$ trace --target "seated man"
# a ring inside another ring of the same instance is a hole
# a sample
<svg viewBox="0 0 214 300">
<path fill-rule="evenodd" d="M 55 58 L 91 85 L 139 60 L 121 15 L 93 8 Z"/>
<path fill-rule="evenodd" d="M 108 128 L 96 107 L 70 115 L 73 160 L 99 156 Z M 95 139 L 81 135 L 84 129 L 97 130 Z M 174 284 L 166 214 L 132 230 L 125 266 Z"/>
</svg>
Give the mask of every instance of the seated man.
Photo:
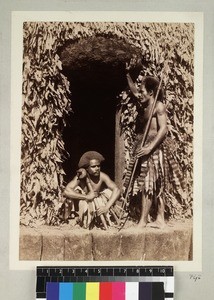
<svg viewBox="0 0 214 300">
<path fill-rule="evenodd" d="M 109 213 L 111 213 L 117 222 L 117 217 L 112 208 L 112 206 L 115 202 L 120 196 L 120 191 L 116 184 L 112 181 L 108 175 L 100 171 L 100 165 L 104 158 L 101 154 L 95 151 L 89 151 L 84 153 L 80 159 L 78 166 L 80 168 L 77 172 L 77 175 L 70 181 L 66 187 L 64 192 L 64 196 L 74 201 L 79 200 L 79 221 L 81 225 L 85 228 L 91 228 L 93 221 L 97 220 L 96 216 L 98 216 L 101 222 L 101 226 L 105 229 L 107 229 L 107 223 L 111 224 L 109 216 Z"/>
</svg>

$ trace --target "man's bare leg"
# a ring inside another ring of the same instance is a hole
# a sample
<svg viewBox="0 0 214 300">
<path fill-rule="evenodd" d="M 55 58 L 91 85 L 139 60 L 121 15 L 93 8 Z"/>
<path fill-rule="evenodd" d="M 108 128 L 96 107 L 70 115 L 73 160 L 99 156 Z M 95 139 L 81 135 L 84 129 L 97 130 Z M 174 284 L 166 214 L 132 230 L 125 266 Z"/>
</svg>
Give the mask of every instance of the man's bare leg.
<svg viewBox="0 0 214 300">
<path fill-rule="evenodd" d="M 143 194 L 142 199 L 141 215 L 140 220 L 137 226 L 138 228 L 142 228 L 146 227 L 146 226 L 148 222 L 148 217 L 150 210 L 152 202 L 152 201 L 149 196 L 144 196 Z"/>
<path fill-rule="evenodd" d="M 164 202 L 165 201 L 161 198 L 159 198 L 158 209 L 158 211 L 156 221 L 148 224 L 149 228 L 150 227 L 162 229 L 165 227 L 164 212 L 165 207 Z"/>
</svg>

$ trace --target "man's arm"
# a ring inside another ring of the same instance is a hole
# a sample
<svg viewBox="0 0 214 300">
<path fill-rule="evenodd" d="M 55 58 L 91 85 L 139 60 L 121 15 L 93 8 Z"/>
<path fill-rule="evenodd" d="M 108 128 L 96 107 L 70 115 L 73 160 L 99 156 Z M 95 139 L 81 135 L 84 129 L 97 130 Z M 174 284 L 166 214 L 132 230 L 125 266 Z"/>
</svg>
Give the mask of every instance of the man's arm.
<svg viewBox="0 0 214 300">
<path fill-rule="evenodd" d="M 126 63 L 126 76 L 128 83 L 130 89 L 133 95 L 137 98 L 138 98 L 142 95 L 138 92 L 138 90 L 130 75 L 129 71 L 134 67 L 136 66 L 137 58 L 135 55 L 134 57 L 132 57 L 129 63 Z"/>
<path fill-rule="evenodd" d="M 126 76 L 128 83 L 130 89 L 133 95 L 137 98 L 141 97 L 140 96 L 140 93 L 139 93 L 137 88 L 131 77 L 129 73 L 127 71 Z"/>
<path fill-rule="evenodd" d="M 102 179 L 105 184 L 112 192 L 112 193 L 107 203 L 104 207 L 100 207 L 97 212 L 98 215 L 105 213 L 107 213 L 110 208 L 120 196 L 120 191 L 116 184 L 112 181 L 108 175 L 104 173 L 101 173 Z"/>
<path fill-rule="evenodd" d="M 165 136 L 167 132 L 167 121 L 166 110 L 165 106 L 162 102 L 158 102 L 155 109 L 156 113 L 158 128 L 159 128 L 157 134 L 150 144 L 147 146 L 141 148 L 137 154 L 137 157 L 141 157 L 142 156 L 147 155 L 155 148 L 159 145 Z"/>
<path fill-rule="evenodd" d="M 79 180 L 76 175 L 67 185 L 65 189 L 63 195 L 73 200 L 82 200 L 89 201 L 93 200 L 96 196 L 96 195 L 97 194 L 92 191 L 86 194 L 82 194 L 75 191 L 75 188 L 80 185 L 80 180 Z"/>
<path fill-rule="evenodd" d="M 151 149 L 152 150 L 161 143 L 167 132 L 167 120 L 166 109 L 165 105 L 161 102 L 157 102 L 156 109 L 156 113 L 158 126 L 159 128 L 156 136 L 153 141 L 152 141 L 150 145 Z"/>
</svg>

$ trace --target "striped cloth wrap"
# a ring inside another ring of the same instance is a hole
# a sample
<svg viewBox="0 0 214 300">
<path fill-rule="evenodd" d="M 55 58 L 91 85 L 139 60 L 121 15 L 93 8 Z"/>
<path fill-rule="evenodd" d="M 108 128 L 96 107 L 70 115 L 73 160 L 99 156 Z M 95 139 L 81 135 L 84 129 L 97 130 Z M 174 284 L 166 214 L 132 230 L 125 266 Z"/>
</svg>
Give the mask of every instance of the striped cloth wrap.
<svg viewBox="0 0 214 300">
<path fill-rule="evenodd" d="M 145 196 L 148 195 L 157 201 L 158 197 L 162 197 L 164 199 L 166 208 L 170 211 L 177 211 L 178 201 L 182 207 L 182 202 L 184 202 L 186 197 L 185 188 L 186 185 L 184 177 L 175 154 L 176 153 L 175 149 L 176 145 L 169 137 L 165 137 L 159 146 L 152 151 L 149 155 L 139 158 L 133 181 L 131 186 L 132 188 L 130 194 L 131 197 L 143 192 Z M 134 164 L 136 160 L 135 153 L 139 150 L 142 139 L 142 135 L 138 135 L 135 145 L 132 150 L 132 157 L 128 165 L 124 181 L 124 190 L 127 189 L 132 172 Z M 154 136 L 148 136 L 146 141 L 145 146 L 149 145 L 154 138 Z"/>
<path fill-rule="evenodd" d="M 99 193 L 98 197 L 97 197 L 92 201 L 88 202 L 84 200 L 80 200 L 79 203 L 79 213 L 78 211 L 79 217 L 79 221 L 80 225 L 84 228 L 89 228 L 93 227 L 93 226 L 96 221 L 98 226 L 102 226 L 102 224 L 97 223 L 101 223 L 97 220 L 97 216 L 96 212 L 98 208 L 106 205 L 111 195 L 112 191 L 109 189 L 104 189 L 103 191 Z M 112 223 L 110 219 L 110 212 L 107 212 L 104 216 L 108 225 L 112 226 Z M 79 193 L 85 194 L 85 192 L 79 187 L 77 187 Z"/>
</svg>

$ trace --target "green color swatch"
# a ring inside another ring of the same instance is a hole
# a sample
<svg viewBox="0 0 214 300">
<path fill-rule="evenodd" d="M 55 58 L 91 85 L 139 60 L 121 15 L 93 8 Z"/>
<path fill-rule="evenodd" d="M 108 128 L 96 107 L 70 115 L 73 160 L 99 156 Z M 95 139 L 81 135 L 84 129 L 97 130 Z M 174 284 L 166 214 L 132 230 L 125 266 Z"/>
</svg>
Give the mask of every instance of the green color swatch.
<svg viewBox="0 0 214 300">
<path fill-rule="evenodd" d="M 73 300 L 85 300 L 86 298 L 86 283 L 84 282 L 80 283 L 82 282 L 77 282 L 79 283 L 75 283 L 73 289 Z"/>
</svg>

